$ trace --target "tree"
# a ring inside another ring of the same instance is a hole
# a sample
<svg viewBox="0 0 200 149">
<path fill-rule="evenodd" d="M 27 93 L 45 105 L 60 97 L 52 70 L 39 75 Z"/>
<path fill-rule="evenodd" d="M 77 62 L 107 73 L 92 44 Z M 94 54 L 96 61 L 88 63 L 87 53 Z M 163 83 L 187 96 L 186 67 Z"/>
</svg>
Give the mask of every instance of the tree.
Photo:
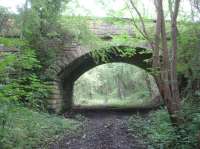
<svg viewBox="0 0 200 149">
<path fill-rule="evenodd" d="M 180 0 L 176 0 L 175 2 L 174 11 L 171 4 L 169 7 L 171 15 L 171 22 L 172 50 L 172 62 L 170 66 L 170 62 L 169 49 L 167 43 L 167 39 L 164 14 L 162 0 L 155 0 L 158 2 L 155 2 L 158 16 L 160 16 L 161 22 L 160 26 L 161 30 L 161 37 L 160 35 L 161 40 L 163 55 L 163 65 L 161 68 L 163 86 L 164 90 L 163 89 L 164 95 L 164 100 L 166 104 L 172 123 L 177 124 L 179 123 L 179 118 L 178 114 L 180 110 L 180 104 L 177 80 L 176 71 L 176 60 L 177 40 L 177 24 L 176 22 L 178 14 L 178 10 L 180 2 Z"/>
<path fill-rule="evenodd" d="M 178 86 L 177 73 L 176 69 L 177 63 L 177 48 L 178 50 L 177 38 L 178 34 L 177 36 L 178 31 L 177 26 L 177 20 L 180 4 L 180 0 L 176 0 L 173 7 L 172 0 L 168 0 L 169 4 L 169 7 L 171 19 L 171 37 L 172 43 L 171 58 L 172 56 L 171 69 L 171 87 L 172 97 L 176 104 L 175 105 L 175 109 L 178 111 L 180 111 L 180 98 Z"/>
<path fill-rule="evenodd" d="M 46 36 L 51 32 L 55 31 L 57 23 L 58 18 L 59 18 L 64 7 L 68 0 L 26 0 L 24 7 L 21 11 L 23 24 L 23 35 L 26 37 L 33 36 L 36 34 L 37 38 L 39 36 Z"/>
<path fill-rule="evenodd" d="M 29 41 L 32 46 L 33 47 L 37 49 L 37 55 L 39 59 L 42 63 L 43 69 L 41 70 L 46 70 L 50 64 L 54 61 L 61 48 L 62 44 L 61 39 L 62 41 L 62 35 L 64 34 L 61 30 L 60 24 L 58 22 L 61 16 L 61 14 L 65 5 L 68 1 L 69 0 L 26 0 L 24 7 L 20 10 L 21 22 L 21 28 L 22 30 L 21 37 L 24 38 Z M 50 43 L 54 43 L 55 44 L 50 44 Z M 56 46 L 51 46 L 51 45 L 55 45 Z"/>
<path fill-rule="evenodd" d="M 170 49 L 168 44 L 165 21 L 165 17 L 163 7 L 163 1 L 161 0 L 155 0 L 154 2 L 156 10 L 157 15 L 156 22 L 156 30 L 154 39 L 153 41 L 146 29 L 143 17 L 135 5 L 133 1 L 134 0 L 129 0 L 130 4 L 128 9 L 134 9 L 138 16 L 141 23 L 142 29 L 134 22 L 135 27 L 136 27 L 146 40 L 151 44 L 151 48 L 153 49 L 153 59 L 152 66 L 156 71 L 158 70 L 161 72 L 155 76 L 158 86 L 167 108 L 170 115 L 171 120 L 173 124 L 177 125 L 180 121 L 179 115 L 180 109 L 180 100 L 178 88 L 176 69 L 176 64 L 177 36 L 177 20 L 180 2 L 180 0 L 176 0 L 174 4 L 173 4 L 171 0 L 169 0 L 169 7 L 171 19 L 170 21 L 171 25 L 171 41 L 170 41 L 172 45 L 171 50 Z M 162 62 L 161 64 L 160 57 L 160 51 L 162 51 Z M 172 60 L 170 64 L 170 62 L 171 58 Z"/>
</svg>

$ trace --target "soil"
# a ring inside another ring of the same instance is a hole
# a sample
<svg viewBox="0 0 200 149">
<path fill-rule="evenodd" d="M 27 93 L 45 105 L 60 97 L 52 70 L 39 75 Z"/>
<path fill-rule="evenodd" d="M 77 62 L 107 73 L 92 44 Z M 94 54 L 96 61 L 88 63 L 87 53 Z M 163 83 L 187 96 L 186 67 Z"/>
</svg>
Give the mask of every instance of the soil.
<svg viewBox="0 0 200 149">
<path fill-rule="evenodd" d="M 48 149 L 147 149 L 147 146 L 139 139 L 128 131 L 128 119 L 130 115 L 130 114 L 123 113 L 117 112 L 86 112 L 88 113 L 84 113 L 85 119 L 83 123 L 84 123 L 84 128 L 81 134 L 77 135 L 78 136 L 71 135 L 67 135 L 61 140 L 50 145 Z"/>
</svg>

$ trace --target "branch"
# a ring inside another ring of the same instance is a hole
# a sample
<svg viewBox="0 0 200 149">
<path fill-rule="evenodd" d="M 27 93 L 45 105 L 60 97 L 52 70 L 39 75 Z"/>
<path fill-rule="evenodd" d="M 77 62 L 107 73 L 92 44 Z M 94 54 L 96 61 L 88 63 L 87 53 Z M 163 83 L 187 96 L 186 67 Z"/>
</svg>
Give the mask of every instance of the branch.
<svg viewBox="0 0 200 149">
<path fill-rule="evenodd" d="M 132 18 L 133 22 L 133 24 L 140 33 L 145 39 L 149 39 L 148 38 L 137 24 L 136 21 L 137 20 L 135 20 L 130 7 L 128 3 L 126 3 L 127 6 Z"/>
<path fill-rule="evenodd" d="M 128 8 L 132 18 L 133 22 L 133 24 L 140 33 L 150 44 L 152 49 L 154 49 L 154 43 L 149 36 L 147 30 L 146 32 L 146 28 L 144 22 L 144 21 L 141 14 L 135 5 L 132 0 L 128 0 L 131 4 L 131 5 L 136 12 L 139 17 L 142 27 L 142 29 L 141 31 L 141 27 L 138 26 L 136 22 L 136 20 L 135 20 L 130 7 L 127 1 L 126 0 L 126 4 Z"/>
<path fill-rule="evenodd" d="M 135 5 L 132 0 L 129 0 L 132 6 L 139 17 L 140 20 L 142 25 L 142 29 L 145 35 L 148 36 L 148 34 L 146 30 L 146 28 L 144 22 L 144 21 L 141 14 Z"/>
</svg>

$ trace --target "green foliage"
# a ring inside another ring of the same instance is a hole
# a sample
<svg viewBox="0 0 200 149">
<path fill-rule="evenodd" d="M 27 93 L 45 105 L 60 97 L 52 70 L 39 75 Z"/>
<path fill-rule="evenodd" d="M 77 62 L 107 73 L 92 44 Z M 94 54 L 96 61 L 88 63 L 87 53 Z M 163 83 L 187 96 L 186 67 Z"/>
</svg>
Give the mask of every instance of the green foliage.
<svg viewBox="0 0 200 149">
<path fill-rule="evenodd" d="M 142 107 L 149 106 L 152 98 L 156 95 L 158 95 L 158 91 L 154 81 L 152 77 L 148 75 L 142 70 L 138 68 L 128 64 L 120 63 L 112 63 L 108 64 L 104 64 L 92 69 L 84 74 L 75 82 L 74 91 L 74 105 L 93 106 L 91 105 L 98 106 L 103 105 L 107 106 L 128 107 Z M 154 94 L 151 98 L 150 90 L 147 86 L 146 78 L 148 76 L 150 81 L 150 85 L 154 90 Z"/>
<path fill-rule="evenodd" d="M 184 122 L 180 127 L 178 131 L 177 144 L 183 148 L 183 147 L 188 148 L 195 148 L 199 142 L 197 141 L 198 137 L 198 134 L 200 130 L 200 110 L 199 106 L 200 102 L 199 103 L 199 98 L 193 97 L 188 98 L 190 99 L 183 99 L 186 101 L 183 103 L 182 114 L 183 116 L 185 121 Z"/>
<path fill-rule="evenodd" d="M 23 27 L 23 33 L 24 37 L 30 41 L 36 41 L 38 37 L 39 38 L 43 36 L 47 36 L 47 34 L 52 34 L 55 30 L 57 26 L 57 20 L 60 15 L 62 11 L 63 7 L 68 0 L 57 0 L 51 1 L 53 0 L 48 1 L 38 0 L 27 0 L 25 5 L 24 9 L 21 10 L 21 15 L 23 23 L 22 25 Z"/>
<path fill-rule="evenodd" d="M 20 48 L 28 44 L 27 41 L 19 39 L 20 38 L 8 38 L 0 37 L 0 44 L 5 45 L 3 46 L 10 48 L 8 47 L 13 48 Z"/>
<path fill-rule="evenodd" d="M 0 102 L 7 100 L 8 99 L 4 98 L 3 89 L 4 91 L 5 84 L 7 84 L 9 82 L 10 78 L 9 79 L 10 71 L 12 71 L 13 70 L 14 64 L 16 61 L 16 55 L 8 54 L 7 55 L 3 55 L 0 60 L 0 98 L 1 98 Z"/>
<path fill-rule="evenodd" d="M 144 138 L 145 142 L 150 145 L 149 148 L 168 148 L 168 143 L 172 142 L 174 139 L 174 130 L 172 126 L 171 125 L 169 117 L 166 111 L 164 110 L 158 110 L 158 111 L 151 113 L 149 117 L 147 118 L 143 118 L 139 115 L 133 116 L 130 118 L 129 123 L 130 130 L 137 134 L 138 135 L 142 138 Z"/>
<path fill-rule="evenodd" d="M 24 47 L 26 48 L 21 49 L 17 55 L 18 55 L 18 59 L 17 61 L 16 68 L 17 70 L 26 71 L 35 71 L 33 70 L 37 69 L 41 68 L 40 62 L 37 59 L 36 53 L 35 50 L 32 49 L 28 47 Z"/>
<path fill-rule="evenodd" d="M 15 55 L 7 54 L 8 55 L 3 55 L 3 58 L 0 59 L 0 72 L 1 78 L 6 79 L 2 77 L 5 77 L 5 74 L 8 73 L 9 68 L 13 66 L 13 62 L 16 60 L 16 56 Z"/>
<path fill-rule="evenodd" d="M 110 61 L 110 57 L 111 59 L 110 55 L 115 54 L 117 53 L 119 56 L 124 57 L 130 57 L 134 55 L 136 51 L 135 47 L 131 47 L 129 44 L 127 47 L 127 44 L 123 45 L 122 43 L 120 46 L 120 43 L 116 41 L 115 40 L 122 40 L 120 39 L 125 40 L 121 38 L 120 36 L 119 38 L 114 38 L 114 39 L 113 41 L 109 42 L 102 42 L 104 41 L 97 43 L 102 46 L 97 46 L 93 49 L 92 50 L 91 54 L 94 59 L 98 65 L 98 63 L 100 63 L 104 62 L 105 63 L 109 63 Z M 123 43 L 123 41 L 120 42 Z"/>
<path fill-rule="evenodd" d="M 179 42 L 179 48 L 177 52 L 178 61 L 177 68 L 178 73 L 183 76 L 187 79 L 187 83 L 185 89 L 186 94 L 191 95 L 195 94 L 195 92 L 198 92 L 199 88 L 200 69 L 199 65 L 200 57 L 200 26 L 198 23 L 194 24 L 188 23 L 180 29 Z"/>
<path fill-rule="evenodd" d="M 46 70 L 55 60 L 57 55 L 61 54 L 59 53 L 63 47 L 64 38 L 65 33 L 64 32 L 61 28 L 59 21 L 62 11 L 65 5 L 68 1 L 68 0 L 35 0 L 27 0 L 24 6 L 25 7 L 20 10 L 21 34 L 23 38 L 29 41 L 30 45 L 36 49 L 36 54 L 38 59 L 39 59 L 42 69 L 42 70 Z M 46 77 L 43 73 L 44 78 Z"/>
<path fill-rule="evenodd" d="M 45 111 L 47 108 L 46 98 L 48 97 L 49 93 L 49 88 L 46 83 L 42 82 L 36 75 L 32 74 L 32 75 L 24 77 L 25 78 L 18 78 L 13 80 L 8 84 L 3 87 L 2 91 L 1 91 L 5 99 L 12 101 L 18 101 L 22 102 L 25 106 L 36 109 L 37 110 L 41 110 Z"/>
<path fill-rule="evenodd" d="M 139 40 L 136 39 L 131 37 L 130 36 L 126 34 L 121 34 L 123 35 L 113 36 L 113 38 L 111 42 L 111 47 L 112 45 L 117 47 L 118 46 L 128 46 L 125 48 L 116 48 L 117 52 L 123 57 L 131 57 L 135 54 L 136 50 L 134 47 L 136 47 L 136 42 L 138 45 L 139 41 Z"/>
<path fill-rule="evenodd" d="M 37 59 L 36 55 L 35 50 L 31 49 L 25 42 L 18 40 L 12 40 L 0 38 L 3 40 L 0 40 L 2 44 L 6 45 L 15 46 L 21 49 L 18 51 L 20 52 L 7 54 L 2 54 L 2 58 L 0 62 L 0 73 L 1 77 L 0 82 L 1 86 L 0 91 L 1 102 L 2 100 L 11 101 L 15 101 L 20 102 L 32 108 L 40 110 L 45 110 L 46 108 L 46 97 L 47 97 L 49 93 L 50 87 L 47 83 L 41 80 L 37 74 L 38 70 L 41 68 L 40 63 Z"/>
<path fill-rule="evenodd" d="M 184 26 L 181 31 L 179 36 L 179 40 L 178 59 L 178 72 L 183 73 L 187 78 L 194 77 L 193 79 L 198 78 L 200 77 L 198 75 L 200 71 L 198 64 L 200 53 L 199 54 L 200 42 L 200 34 L 199 29 L 200 31 L 200 25 L 198 24 L 188 24 L 187 27 Z M 189 70 L 191 70 L 193 75 L 192 77 L 190 73 L 189 75 Z"/>
<path fill-rule="evenodd" d="M 25 149 L 32 148 L 39 148 L 37 147 L 44 148 L 48 145 L 49 142 L 62 136 L 67 133 L 73 133 L 77 132 L 79 124 L 79 123 L 73 120 L 68 119 L 64 119 L 61 117 L 55 116 L 40 112 L 35 112 L 21 106 L 12 105 L 4 104 L 0 103 L 0 148 L 5 149 L 18 149 L 27 148 Z"/>
<path fill-rule="evenodd" d="M 80 44 L 85 45 L 92 47 L 92 45 L 94 45 L 97 43 L 91 43 L 96 41 L 94 40 L 101 40 L 89 30 L 89 26 L 90 22 L 89 18 L 85 17 L 70 17 L 64 16 L 59 19 L 59 23 L 60 23 L 62 28 L 65 33 L 68 33 L 69 38 L 70 36 L 72 41 L 79 42 Z"/>
<path fill-rule="evenodd" d="M 145 140 L 145 141 L 149 146 L 149 148 L 161 148 L 172 149 L 170 148 L 177 149 L 192 149 L 197 148 L 197 136 L 200 129 L 200 110 L 198 107 L 199 102 L 195 103 L 196 102 L 187 103 L 184 103 L 182 112 L 185 119 L 183 124 L 176 128 L 174 128 L 171 124 L 169 116 L 166 110 L 162 109 L 151 113 L 148 117 L 144 117 L 144 118 L 139 115 L 135 116 L 132 116 L 129 121 L 129 125 L 130 131 L 134 132 L 135 133 L 143 139 Z"/>
<path fill-rule="evenodd" d="M 137 47 L 144 44 L 145 42 L 145 40 L 133 37 L 124 33 L 124 34 L 112 36 L 112 40 L 108 41 L 99 40 L 95 40 L 96 42 L 94 43 L 97 43 L 93 46 L 91 54 L 96 61 L 97 63 L 102 62 L 109 62 L 110 60 L 110 54 L 115 54 L 116 52 L 119 56 L 124 57 L 130 57 L 134 56 L 135 53 L 136 55 L 136 47 Z M 141 54 L 150 53 L 152 53 L 153 52 L 149 49 L 144 49 L 146 50 L 141 51 Z M 93 43 L 93 40 L 92 41 Z"/>
</svg>

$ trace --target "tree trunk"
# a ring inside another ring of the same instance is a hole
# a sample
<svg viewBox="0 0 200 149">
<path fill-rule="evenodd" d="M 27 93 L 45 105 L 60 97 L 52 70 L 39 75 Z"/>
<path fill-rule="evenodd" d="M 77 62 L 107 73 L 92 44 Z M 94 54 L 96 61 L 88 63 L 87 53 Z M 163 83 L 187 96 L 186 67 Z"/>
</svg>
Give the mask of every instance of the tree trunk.
<svg viewBox="0 0 200 149">
<path fill-rule="evenodd" d="M 160 56 L 160 42 L 161 38 L 160 40 L 161 30 L 161 15 L 162 14 L 158 13 L 157 14 L 156 28 L 155 41 L 153 45 L 153 56 L 152 67 L 155 72 L 154 77 L 156 82 L 159 89 L 159 91 L 162 97 L 164 97 L 163 88 L 162 84 L 160 70 L 161 72 Z M 155 5 L 157 10 L 158 10 L 160 6 L 158 5 L 157 0 L 155 0 L 154 3 Z"/>
<path fill-rule="evenodd" d="M 171 4 L 170 11 L 172 15 L 173 16 L 171 20 L 172 46 L 173 46 L 172 50 L 171 55 L 173 55 L 172 59 L 172 63 L 170 63 L 170 58 L 168 45 L 167 38 L 165 23 L 165 20 L 163 8 L 163 0 L 155 0 L 154 2 L 156 7 L 157 15 L 156 31 L 155 38 L 154 42 L 151 41 L 147 32 L 144 25 L 144 21 L 140 13 L 132 0 L 129 0 L 132 7 L 134 9 L 138 16 L 142 26 L 142 30 L 138 27 L 136 23 L 133 21 L 135 26 L 138 30 L 145 38 L 150 43 L 153 50 L 153 61 L 152 65 L 154 70 L 156 70 L 155 79 L 159 88 L 161 94 L 163 98 L 170 116 L 172 123 L 176 125 L 179 123 L 180 100 L 177 80 L 176 69 L 176 61 L 177 39 L 177 19 L 180 1 L 181 0 L 175 0 L 174 10 Z M 162 50 L 162 63 L 161 65 L 160 56 L 160 50 Z M 134 17 L 135 16 L 131 13 L 132 17 Z M 129 9 L 130 9 L 129 5 L 127 5 Z M 160 48 L 160 44 L 161 42 L 161 46 Z"/>
<path fill-rule="evenodd" d="M 164 101 L 167 107 L 168 111 L 170 115 L 171 120 L 173 124 L 178 125 L 179 121 L 180 120 L 178 115 L 180 108 L 180 101 L 177 99 L 178 95 L 178 91 L 174 85 L 174 82 L 172 85 L 171 83 L 175 78 L 176 80 L 176 70 L 174 65 L 173 69 L 170 64 L 169 49 L 168 51 L 167 39 L 164 14 L 163 7 L 163 5 L 162 0 L 157 0 L 156 4 L 157 4 L 156 10 L 157 9 L 158 16 L 160 16 L 161 22 L 160 26 L 161 30 L 161 39 L 163 55 L 163 63 L 161 69 L 162 84 L 163 84 Z M 176 38 L 177 37 L 174 37 L 172 43 L 172 44 L 176 44 L 176 45 L 173 45 L 174 49 L 173 47 L 173 53 L 174 55 L 177 48 L 177 43 Z M 176 15 L 178 14 L 178 10 L 176 7 L 178 6 L 175 6 L 175 9 L 177 9 L 177 14 L 174 15 Z M 176 64 L 176 59 L 173 59 L 174 63 Z M 177 36 L 177 34 L 173 34 L 173 36 Z M 173 91 L 176 91 L 176 93 L 173 93 Z M 176 16 L 175 18 L 177 18 Z M 173 20 L 172 22 L 174 22 Z M 177 84 L 176 82 L 175 84 Z M 171 75 L 172 74 L 174 75 Z M 171 90 L 172 89 L 174 90 Z"/>
<path fill-rule="evenodd" d="M 177 0 L 175 1 L 174 12 L 172 9 L 172 3 L 171 0 L 169 0 L 169 3 L 171 3 L 169 6 L 171 6 L 170 10 L 171 18 L 171 29 L 172 45 L 172 49 L 171 54 L 172 54 L 171 71 L 171 87 L 173 99 L 176 101 L 176 105 L 175 105 L 177 110 L 179 111 L 180 109 L 180 99 L 178 85 L 176 70 L 177 60 L 177 53 L 176 53 L 178 45 L 177 44 L 177 18 L 179 9 L 180 1 L 181 0 Z"/>
</svg>

